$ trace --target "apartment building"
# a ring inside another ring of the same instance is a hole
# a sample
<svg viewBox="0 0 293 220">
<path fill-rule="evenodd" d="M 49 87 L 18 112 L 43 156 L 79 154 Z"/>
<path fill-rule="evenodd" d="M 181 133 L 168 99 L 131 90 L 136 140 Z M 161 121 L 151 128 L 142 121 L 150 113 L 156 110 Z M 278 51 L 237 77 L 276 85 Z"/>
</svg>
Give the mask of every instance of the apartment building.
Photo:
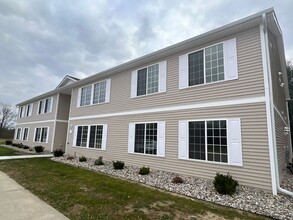
<svg viewBox="0 0 293 220">
<path fill-rule="evenodd" d="M 292 158 L 292 151 L 289 127 L 289 119 L 286 102 L 289 96 L 282 34 L 273 8 L 261 12 L 187 40 L 80 80 L 67 75 L 56 89 L 30 99 L 18 104 L 19 114 L 14 141 L 32 146 L 41 145 L 51 151 L 61 148 L 65 150 L 66 154 L 94 158 L 101 156 L 106 160 L 122 160 L 128 165 L 147 166 L 156 169 L 205 178 L 212 179 L 217 172 L 232 174 L 241 184 L 261 188 L 276 194 L 287 164 Z"/>
</svg>

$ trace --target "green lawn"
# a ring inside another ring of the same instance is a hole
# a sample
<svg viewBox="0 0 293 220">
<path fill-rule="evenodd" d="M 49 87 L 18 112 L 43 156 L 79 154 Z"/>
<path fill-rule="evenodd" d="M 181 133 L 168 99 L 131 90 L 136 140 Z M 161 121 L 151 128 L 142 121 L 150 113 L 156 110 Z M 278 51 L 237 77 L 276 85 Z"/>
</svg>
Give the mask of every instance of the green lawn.
<svg viewBox="0 0 293 220">
<path fill-rule="evenodd" d="M 189 199 L 169 194 L 149 187 L 86 170 L 52 161 L 49 159 L 40 159 L 11 160 L 0 162 L 0 170 L 6 173 L 12 178 L 36 195 L 51 205 L 71 219 L 156 219 L 196 219 L 205 217 L 207 219 L 220 217 L 222 219 L 263 219 L 265 218 L 236 210 L 199 201 L 193 201 Z M 191 218 L 191 216 L 196 216 L 196 218 Z"/>
<path fill-rule="evenodd" d="M 0 156 L 7 156 L 22 155 L 27 153 L 17 151 L 12 149 L 1 146 L 0 147 Z"/>
</svg>

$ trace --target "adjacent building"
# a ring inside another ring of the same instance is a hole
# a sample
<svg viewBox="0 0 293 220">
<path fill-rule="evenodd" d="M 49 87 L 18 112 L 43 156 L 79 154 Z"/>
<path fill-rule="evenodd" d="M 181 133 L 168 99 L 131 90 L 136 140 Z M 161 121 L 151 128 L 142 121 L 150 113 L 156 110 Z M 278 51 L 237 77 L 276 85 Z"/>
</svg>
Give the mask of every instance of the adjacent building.
<svg viewBox="0 0 293 220">
<path fill-rule="evenodd" d="M 273 9 L 269 9 L 139 58 L 80 80 L 67 75 L 56 89 L 30 99 L 18 104 L 19 114 L 14 141 L 31 146 L 42 145 L 48 150 L 64 149 L 66 154 L 94 158 L 101 156 L 106 160 L 123 160 L 127 165 L 148 166 L 155 169 L 212 179 L 217 172 L 232 174 L 241 184 L 261 188 L 277 194 L 287 164 L 292 158 L 292 149 L 290 140 L 289 119 L 286 101 L 289 97 L 282 33 Z"/>
</svg>

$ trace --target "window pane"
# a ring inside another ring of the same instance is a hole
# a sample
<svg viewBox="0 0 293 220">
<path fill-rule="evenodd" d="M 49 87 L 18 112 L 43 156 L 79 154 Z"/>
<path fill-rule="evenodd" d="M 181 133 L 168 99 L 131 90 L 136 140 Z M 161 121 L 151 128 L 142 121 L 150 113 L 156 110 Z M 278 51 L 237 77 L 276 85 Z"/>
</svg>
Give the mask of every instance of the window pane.
<svg viewBox="0 0 293 220">
<path fill-rule="evenodd" d="M 41 142 L 46 142 L 47 136 L 47 128 L 42 128 L 41 138 Z"/>
<path fill-rule="evenodd" d="M 206 73 L 212 72 L 210 73 L 212 73 L 211 77 L 209 74 L 206 74 L 206 83 L 213 82 L 224 80 L 224 70 L 223 51 L 223 44 L 219 44 L 205 49 L 205 67 Z"/>
<path fill-rule="evenodd" d="M 138 70 L 137 88 L 137 96 L 144 95 L 146 94 L 146 90 L 147 76 L 147 68 L 143 68 L 145 69 Z"/>
<path fill-rule="evenodd" d="M 203 50 L 196 52 L 188 55 L 189 59 L 188 57 L 189 67 L 189 86 L 197 85 L 199 84 L 203 84 L 204 82 L 204 73 L 203 54 Z"/>
<path fill-rule="evenodd" d="M 41 133 L 41 128 L 36 128 L 35 139 L 36 142 L 39 142 L 40 141 Z"/>
<path fill-rule="evenodd" d="M 147 154 L 151 154 L 156 155 L 157 153 L 157 123 L 148 123 L 150 124 L 146 124 L 146 140 L 145 153 Z"/>
<path fill-rule="evenodd" d="M 139 153 L 144 153 L 144 148 L 145 132 L 145 124 L 136 124 L 135 127 L 135 145 L 134 152 Z"/>
<path fill-rule="evenodd" d="M 91 126 L 90 131 L 90 135 L 89 146 L 90 148 L 94 148 L 95 142 L 96 128 L 96 126 Z"/>
<path fill-rule="evenodd" d="M 227 163 L 227 139 L 226 132 L 227 134 L 226 127 L 226 123 L 225 119 L 220 121 L 208 121 L 207 124 L 208 136 L 207 136 L 208 156 L 208 160 L 211 161 L 222 162 Z"/>
<path fill-rule="evenodd" d="M 42 112 L 43 101 L 40 101 L 39 104 L 38 114 L 41 114 Z"/>
<path fill-rule="evenodd" d="M 106 81 L 102 81 L 104 82 L 96 83 L 94 86 L 93 103 L 94 104 L 101 103 L 105 102 L 106 90 Z"/>
<path fill-rule="evenodd" d="M 147 80 L 148 84 L 147 85 L 147 94 L 154 93 L 158 92 L 159 73 L 159 64 L 158 64 L 148 67 Z"/>
<path fill-rule="evenodd" d="M 91 95 L 92 85 L 88 85 L 88 86 L 82 88 L 81 90 L 80 105 L 81 106 L 90 105 L 91 101 Z"/>
<path fill-rule="evenodd" d="M 98 148 L 100 149 L 102 145 L 103 126 L 102 125 L 99 125 L 95 126 L 91 126 L 90 133 L 89 147 L 92 148 Z"/>
<path fill-rule="evenodd" d="M 44 114 L 45 113 L 47 113 L 51 111 L 51 98 L 49 98 L 45 100 Z"/>
<path fill-rule="evenodd" d="M 81 141 L 82 127 L 83 126 L 78 126 L 77 135 L 76 142 L 76 146 L 80 146 Z"/>
<path fill-rule="evenodd" d="M 80 145 L 82 147 L 86 147 L 87 143 L 88 130 L 88 126 L 82 126 L 81 142 Z"/>
<path fill-rule="evenodd" d="M 189 158 L 192 159 L 196 159 L 205 160 L 205 122 L 203 121 L 200 121 L 196 122 L 189 122 Z"/>
</svg>

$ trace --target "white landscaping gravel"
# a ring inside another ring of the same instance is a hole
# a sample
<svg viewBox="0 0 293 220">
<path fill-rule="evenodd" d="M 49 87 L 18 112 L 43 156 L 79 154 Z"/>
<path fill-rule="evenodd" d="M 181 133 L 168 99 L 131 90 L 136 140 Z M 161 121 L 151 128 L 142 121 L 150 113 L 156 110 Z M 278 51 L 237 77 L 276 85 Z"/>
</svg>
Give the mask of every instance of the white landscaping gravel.
<svg viewBox="0 0 293 220">
<path fill-rule="evenodd" d="M 151 169 L 150 174 L 142 176 L 138 174 L 139 170 L 139 167 L 131 166 L 127 166 L 122 170 L 114 170 L 111 162 L 104 161 L 105 165 L 99 166 L 94 165 L 94 159 L 88 159 L 87 162 L 79 162 L 77 158 L 69 160 L 65 157 L 54 157 L 52 160 L 100 172 L 126 179 L 141 183 L 158 188 L 191 197 L 238 209 L 275 218 L 276 219 L 293 219 L 293 197 L 281 194 L 274 196 L 270 193 L 257 188 L 249 187 L 240 185 L 233 196 L 221 195 L 215 191 L 212 180 L 194 177 L 180 175 L 173 173 Z M 293 176 L 288 174 L 284 179 L 285 179 L 287 189 L 293 188 L 293 185 L 289 186 L 289 184 L 293 184 Z M 175 176 L 179 176 L 184 179 L 184 183 L 178 184 L 172 183 L 172 180 Z"/>
</svg>

